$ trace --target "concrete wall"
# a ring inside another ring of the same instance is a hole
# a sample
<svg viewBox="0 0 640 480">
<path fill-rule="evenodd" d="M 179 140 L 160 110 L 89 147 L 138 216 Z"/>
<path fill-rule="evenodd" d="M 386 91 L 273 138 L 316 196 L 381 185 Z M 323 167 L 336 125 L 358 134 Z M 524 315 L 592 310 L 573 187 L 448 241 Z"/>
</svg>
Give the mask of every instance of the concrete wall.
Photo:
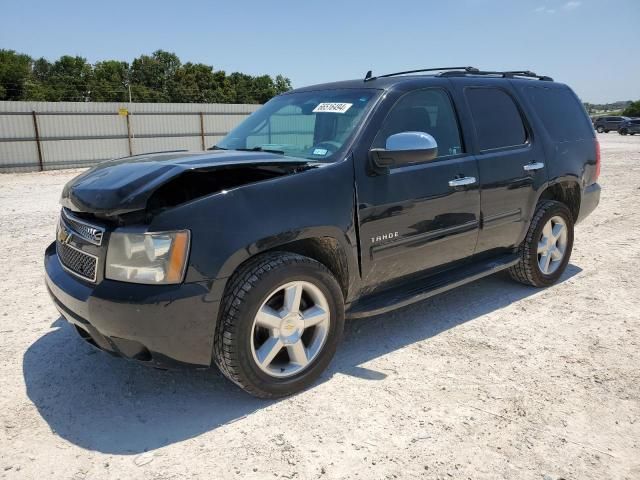
<svg viewBox="0 0 640 480">
<path fill-rule="evenodd" d="M 183 149 L 200 150 L 211 146 L 251 113 L 260 105 L 201 104 L 90 103 L 76 102 L 0 102 L 0 172 L 32 171 L 79 167 L 91 165 L 107 159 L 157 151 Z M 123 108 L 128 110 L 128 115 L 119 114 Z"/>
</svg>

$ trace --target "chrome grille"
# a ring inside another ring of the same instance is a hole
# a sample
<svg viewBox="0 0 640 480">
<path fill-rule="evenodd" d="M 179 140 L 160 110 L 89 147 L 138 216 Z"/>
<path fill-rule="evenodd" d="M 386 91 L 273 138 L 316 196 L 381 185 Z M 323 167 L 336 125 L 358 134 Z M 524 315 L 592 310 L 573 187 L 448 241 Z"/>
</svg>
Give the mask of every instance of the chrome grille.
<svg viewBox="0 0 640 480">
<path fill-rule="evenodd" d="M 67 226 L 70 229 L 79 237 L 95 245 L 100 246 L 102 242 L 104 232 L 104 228 L 87 223 L 70 213 L 66 208 L 63 208 L 61 212 L 61 217 L 63 221 Z"/>
<path fill-rule="evenodd" d="M 98 258 L 95 256 L 82 251 L 70 245 L 58 241 L 56 244 L 58 256 L 63 267 L 75 275 L 92 282 L 96 282 Z"/>
</svg>

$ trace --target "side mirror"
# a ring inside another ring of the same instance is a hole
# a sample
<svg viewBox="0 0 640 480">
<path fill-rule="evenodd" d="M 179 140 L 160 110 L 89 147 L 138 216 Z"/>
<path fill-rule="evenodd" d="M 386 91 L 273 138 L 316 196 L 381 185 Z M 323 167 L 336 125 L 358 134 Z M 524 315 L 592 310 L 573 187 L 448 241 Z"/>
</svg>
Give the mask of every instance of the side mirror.
<svg viewBox="0 0 640 480">
<path fill-rule="evenodd" d="M 409 131 L 395 134 L 388 137 L 386 141 L 386 148 L 377 148 L 371 149 L 369 153 L 371 164 L 373 171 L 379 174 L 388 174 L 390 168 L 405 165 L 421 163 L 433 160 L 438 157 L 438 150 L 437 143 L 433 136 L 425 132 Z"/>
</svg>

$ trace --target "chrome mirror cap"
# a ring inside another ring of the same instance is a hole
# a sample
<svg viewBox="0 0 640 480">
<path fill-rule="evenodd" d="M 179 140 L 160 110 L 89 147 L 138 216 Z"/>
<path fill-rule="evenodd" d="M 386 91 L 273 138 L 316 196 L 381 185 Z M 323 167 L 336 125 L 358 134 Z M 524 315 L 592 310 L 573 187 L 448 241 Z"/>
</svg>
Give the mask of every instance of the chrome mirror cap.
<svg viewBox="0 0 640 480">
<path fill-rule="evenodd" d="M 434 137 L 426 132 L 412 131 L 408 131 L 390 135 L 386 141 L 386 151 L 405 151 L 410 150 L 414 151 L 419 150 L 437 150 L 437 143 Z"/>
</svg>

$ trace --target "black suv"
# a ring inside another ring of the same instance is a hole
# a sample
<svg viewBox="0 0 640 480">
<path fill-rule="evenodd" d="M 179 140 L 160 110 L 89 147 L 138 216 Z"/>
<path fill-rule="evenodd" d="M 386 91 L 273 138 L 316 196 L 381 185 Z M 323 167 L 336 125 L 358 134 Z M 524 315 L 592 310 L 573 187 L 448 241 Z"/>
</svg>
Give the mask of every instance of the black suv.
<svg viewBox="0 0 640 480">
<path fill-rule="evenodd" d="M 45 252 L 46 283 L 57 308 L 87 342 L 107 352 L 163 368 L 179 362 L 201 367 L 217 365 L 228 378 L 253 395 L 272 398 L 296 392 L 312 383 L 328 365 L 342 336 L 344 318 L 382 314 L 504 269 L 521 283 L 545 288 L 558 280 L 570 260 L 576 224 L 592 212 L 599 202 L 600 149 L 588 116 L 571 88 L 530 72 L 486 72 L 468 67 L 407 72 L 300 88 L 274 98 L 240 124 L 207 153 L 169 152 L 136 156 L 102 163 L 70 181 L 63 189 L 57 238 Z"/>
<path fill-rule="evenodd" d="M 594 127 L 598 133 L 607 133 L 610 131 L 617 131 L 622 123 L 630 119 L 622 116 L 605 116 L 605 117 L 597 117 L 594 123 Z"/>
<path fill-rule="evenodd" d="M 640 133 L 640 118 L 631 118 L 621 123 L 618 129 L 619 134 L 624 135 L 635 135 L 636 133 Z"/>
</svg>

